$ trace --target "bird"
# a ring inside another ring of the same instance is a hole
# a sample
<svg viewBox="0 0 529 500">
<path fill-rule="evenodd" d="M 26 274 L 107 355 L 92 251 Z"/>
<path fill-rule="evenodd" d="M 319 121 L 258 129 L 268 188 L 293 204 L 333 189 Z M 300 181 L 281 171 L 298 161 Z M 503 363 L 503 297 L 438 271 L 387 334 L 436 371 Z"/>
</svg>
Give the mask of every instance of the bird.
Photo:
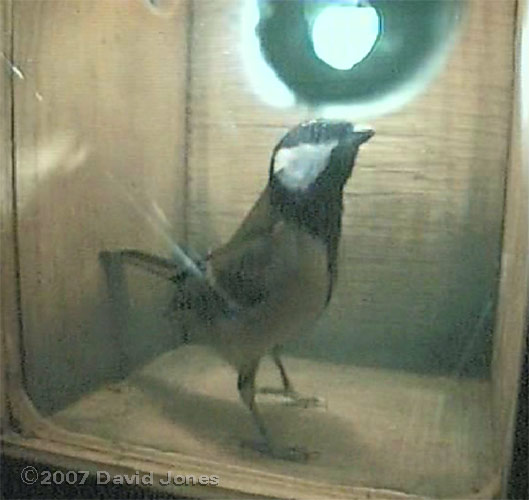
<svg viewBox="0 0 529 500">
<path fill-rule="evenodd" d="M 342 228 L 343 200 L 344 188 L 352 173 L 360 146 L 374 135 L 373 129 L 359 129 L 347 121 L 317 119 L 298 124 L 284 135 L 273 149 L 269 166 L 268 181 L 256 202 L 229 241 L 202 257 L 177 247 L 177 255 L 170 259 L 131 249 L 101 252 L 100 257 L 107 270 L 107 279 L 112 280 L 112 265 L 127 263 L 141 267 L 171 282 L 174 286 L 174 292 L 167 310 L 171 322 L 181 334 L 183 343 L 207 344 L 212 347 L 237 370 L 237 388 L 241 399 L 250 412 L 259 435 L 255 448 L 276 458 L 291 460 L 305 460 L 310 455 L 301 448 L 279 446 L 272 438 L 256 403 L 256 376 L 260 360 L 270 354 L 281 375 L 282 388 L 278 391 L 294 400 L 305 401 L 295 390 L 280 356 L 284 344 L 305 334 L 310 330 L 330 303 L 338 275 L 338 252 Z"/>
</svg>

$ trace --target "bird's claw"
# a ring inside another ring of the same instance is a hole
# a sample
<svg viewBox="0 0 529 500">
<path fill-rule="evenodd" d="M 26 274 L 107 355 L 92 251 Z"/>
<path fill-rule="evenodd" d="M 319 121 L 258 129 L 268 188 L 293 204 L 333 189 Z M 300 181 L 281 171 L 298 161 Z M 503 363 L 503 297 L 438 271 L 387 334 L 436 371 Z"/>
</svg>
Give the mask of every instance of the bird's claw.
<svg viewBox="0 0 529 500">
<path fill-rule="evenodd" d="M 283 396 L 281 397 L 285 398 L 284 405 L 303 408 L 327 408 L 327 401 L 323 398 L 316 396 L 305 397 L 293 390 L 283 389 L 271 387 L 264 387 L 257 390 L 258 394 Z"/>
<path fill-rule="evenodd" d="M 317 396 L 307 397 L 300 396 L 298 395 L 285 403 L 286 405 L 291 406 L 303 408 L 323 408 L 327 409 L 327 401 L 322 398 Z"/>
<path fill-rule="evenodd" d="M 275 387 L 261 387 L 256 390 L 256 392 L 261 394 L 276 395 L 281 395 L 287 397 L 293 397 L 291 396 L 298 394 L 294 390 Z"/>
<path fill-rule="evenodd" d="M 320 454 L 318 451 L 310 451 L 303 447 L 294 446 L 282 447 L 271 446 L 270 444 L 265 441 L 244 441 L 240 443 L 242 448 L 248 448 L 261 454 L 269 456 L 276 459 L 300 463 L 306 463 L 313 459 L 317 458 Z"/>
</svg>

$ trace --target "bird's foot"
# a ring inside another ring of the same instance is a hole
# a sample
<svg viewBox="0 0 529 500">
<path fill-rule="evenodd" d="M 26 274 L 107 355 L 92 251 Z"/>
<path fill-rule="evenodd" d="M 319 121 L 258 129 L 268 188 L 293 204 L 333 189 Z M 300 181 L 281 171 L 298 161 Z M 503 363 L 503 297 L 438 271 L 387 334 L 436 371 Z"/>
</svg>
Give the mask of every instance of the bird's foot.
<svg viewBox="0 0 529 500">
<path fill-rule="evenodd" d="M 327 402 L 324 398 L 317 396 L 311 396 L 307 397 L 300 395 L 296 393 L 295 396 L 291 397 L 290 401 L 285 402 L 289 406 L 304 408 L 322 408 L 327 409 Z"/>
<path fill-rule="evenodd" d="M 270 445 L 268 442 L 260 440 L 261 441 L 245 441 L 241 442 L 241 447 L 252 450 L 276 459 L 300 463 L 306 463 L 319 456 L 319 452 L 315 451 L 310 451 L 303 447 L 294 446 L 288 447 L 279 447 Z"/>
<path fill-rule="evenodd" d="M 284 404 L 288 406 L 293 406 L 303 408 L 327 408 L 327 403 L 325 399 L 317 396 L 312 396 L 306 397 L 291 389 L 278 388 L 272 387 L 264 387 L 257 390 L 258 394 L 270 395 L 275 396 L 280 396 L 284 398 Z"/>
</svg>

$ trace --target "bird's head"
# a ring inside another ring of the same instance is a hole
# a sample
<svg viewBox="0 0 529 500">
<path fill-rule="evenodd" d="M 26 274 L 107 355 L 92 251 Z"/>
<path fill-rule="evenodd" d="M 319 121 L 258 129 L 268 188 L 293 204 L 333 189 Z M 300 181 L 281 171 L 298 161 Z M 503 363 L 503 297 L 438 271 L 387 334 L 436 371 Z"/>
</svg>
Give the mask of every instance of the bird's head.
<svg viewBox="0 0 529 500">
<path fill-rule="evenodd" d="M 373 130 L 356 130 L 353 124 L 343 121 L 315 120 L 303 123 L 290 130 L 281 140 L 275 148 L 272 156 L 270 168 L 270 183 L 296 197 L 314 196 L 320 192 L 341 191 L 351 174 L 360 145 L 369 140 L 374 134 Z"/>
</svg>

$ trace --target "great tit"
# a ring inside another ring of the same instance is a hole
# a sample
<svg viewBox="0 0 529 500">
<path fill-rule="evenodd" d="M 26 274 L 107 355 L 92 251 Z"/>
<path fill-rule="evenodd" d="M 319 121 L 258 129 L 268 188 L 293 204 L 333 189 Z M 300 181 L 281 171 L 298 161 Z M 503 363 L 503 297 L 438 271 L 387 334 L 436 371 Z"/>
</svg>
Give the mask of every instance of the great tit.
<svg viewBox="0 0 529 500">
<path fill-rule="evenodd" d="M 359 147 L 374 135 L 374 130 L 356 130 L 352 124 L 344 121 L 315 120 L 300 124 L 289 131 L 273 149 L 267 185 L 239 228 L 228 242 L 203 258 L 194 258 L 180 249 L 175 259 L 166 259 L 134 250 L 101 252 L 100 257 L 106 266 L 108 280 L 112 280 L 112 265 L 128 263 L 141 267 L 174 283 L 174 294 L 169 308 L 171 320 L 185 343 L 206 344 L 215 348 L 238 372 L 237 386 L 241 398 L 250 411 L 261 437 L 259 449 L 276 457 L 297 460 L 308 455 L 299 449 L 278 447 L 274 445 L 255 402 L 255 378 L 261 358 L 270 353 L 279 370 L 283 387 L 281 391 L 289 398 L 302 400 L 293 387 L 280 358 L 280 349 L 283 344 L 308 332 L 330 302 L 337 276 L 337 254 L 341 234 L 344 187 L 351 175 Z"/>
</svg>

